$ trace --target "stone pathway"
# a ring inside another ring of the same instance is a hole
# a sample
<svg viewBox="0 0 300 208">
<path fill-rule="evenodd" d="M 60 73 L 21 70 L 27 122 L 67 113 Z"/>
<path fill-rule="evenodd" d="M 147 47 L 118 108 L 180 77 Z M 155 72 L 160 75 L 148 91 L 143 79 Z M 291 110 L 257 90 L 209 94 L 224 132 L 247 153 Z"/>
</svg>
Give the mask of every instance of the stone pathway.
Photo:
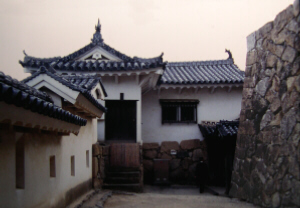
<svg viewBox="0 0 300 208">
<path fill-rule="evenodd" d="M 101 190 L 97 190 L 90 194 L 85 196 L 84 200 L 67 208 L 132 208 L 151 208 L 155 207 L 162 208 L 199 208 L 197 207 L 208 208 L 252 208 L 257 207 L 249 203 L 241 201 L 237 199 L 232 199 L 227 197 L 221 196 L 215 196 L 207 192 L 199 195 L 199 189 L 194 186 L 173 186 L 169 187 L 149 186 L 145 186 L 144 193 L 132 193 L 117 191 Z M 220 194 L 223 193 L 224 189 L 213 188 L 214 190 L 219 192 Z"/>
</svg>

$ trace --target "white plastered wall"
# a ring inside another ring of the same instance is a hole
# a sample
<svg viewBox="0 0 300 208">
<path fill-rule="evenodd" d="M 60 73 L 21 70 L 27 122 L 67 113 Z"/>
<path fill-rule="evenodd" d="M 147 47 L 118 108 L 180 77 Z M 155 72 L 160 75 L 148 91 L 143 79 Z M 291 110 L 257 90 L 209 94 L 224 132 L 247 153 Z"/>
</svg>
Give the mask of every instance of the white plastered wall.
<svg viewBox="0 0 300 208">
<path fill-rule="evenodd" d="M 108 95 L 109 96 L 104 99 L 107 100 L 120 100 L 120 93 L 124 93 L 124 100 L 136 100 L 137 102 L 137 117 L 136 122 L 137 128 L 137 142 L 141 143 L 142 141 L 141 130 L 141 121 L 142 117 L 141 112 L 141 88 L 137 82 L 135 76 L 122 76 L 117 78 L 117 82 L 115 77 L 111 76 L 112 77 L 102 77 L 102 81 Z M 98 120 L 98 140 L 101 141 L 105 141 L 105 116 L 104 114 L 100 120 Z M 104 106 L 105 106 L 105 101 L 97 100 Z"/>
<path fill-rule="evenodd" d="M 201 89 L 196 94 L 194 89 L 185 89 L 179 94 L 178 90 L 172 89 L 164 89 L 158 94 L 157 90 L 155 91 L 151 91 L 143 96 L 142 111 L 143 118 L 142 121 L 142 136 L 143 142 L 156 142 L 160 143 L 163 141 L 179 141 L 190 139 L 197 139 L 204 140 L 197 124 L 162 124 L 161 119 L 161 106 L 158 99 L 197 99 L 200 101 L 197 107 L 197 113 L 198 123 L 202 121 L 218 121 L 223 119 L 228 120 L 233 120 L 238 118 L 241 110 L 242 88 L 239 88 L 232 88 L 231 92 L 228 92 L 228 88 L 216 88 L 213 93 L 208 89 Z"/>
<path fill-rule="evenodd" d="M 1 207 L 11 208 L 12 207 L 52 207 L 64 201 L 67 192 L 78 185 L 89 181 L 92 176 L 92 146 L 96 141 L 97 136 L 96 120 L 88 119 L 87 125 L 81 128 L 78 136 L 71 134 L 68 136 L 58 136 L 46 134 L 30 133 L 15 133 L 11 130 L 0 130 L 1 141 L 0 150 L 1 155 L 0 160 L 0 195 Z M 17 140 L 25 138 L 25 189 L 16 189 L 16 183 L 15 176 L 16 172 L 15 165 L 15 145 Z M 52 155 L 55 155 L 56 169 L 56 177 L 50 177 L 50 166 L 49 162 Z M 71 176 L 71 156 L 75 155 L 75 176 Z M 86 166 L 86 150 L 89 150 L 89 167 Z"/>
</svg>

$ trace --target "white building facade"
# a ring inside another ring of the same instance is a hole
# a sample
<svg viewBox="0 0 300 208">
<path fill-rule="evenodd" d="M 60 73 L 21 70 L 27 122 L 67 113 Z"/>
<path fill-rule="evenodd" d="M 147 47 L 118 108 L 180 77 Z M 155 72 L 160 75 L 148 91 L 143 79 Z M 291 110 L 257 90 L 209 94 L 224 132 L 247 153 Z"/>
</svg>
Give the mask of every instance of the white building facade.
<svg viewBox="0 0 300 208">
<path fill-rule="evenodd" d="M 38 70 L 41 64 L 53 69 L 63 76 L 92 75 L 101 77 L 103 83 L 107 91 L 108 96 L 99 102 L 108 109 L 104 117 L 98 120 L 98 141 L 105 142 L 136 142 L 140 143 L 147 142 L 176 141 L 187 139 L 203 139 L 197 124 L 203 121 L 238 120 L 241 105 L 244 74 L 234 63 L 231 53 L 227 51 L 229 55 L 228 59 L 213 61 L 185 62 L 168 63 L 163 61 L 163 54 L 157 57 L 145 59 L 136 57 L 132 58 L 110 47 L 103 41 L 101 33 L 101 26 L 98 20 L 91 43 L 68 56 L 45 59 L 34 58 L 26 55 L 24 61 L 20 61 L 26 72 L 34 72 Z"/>
</svg>

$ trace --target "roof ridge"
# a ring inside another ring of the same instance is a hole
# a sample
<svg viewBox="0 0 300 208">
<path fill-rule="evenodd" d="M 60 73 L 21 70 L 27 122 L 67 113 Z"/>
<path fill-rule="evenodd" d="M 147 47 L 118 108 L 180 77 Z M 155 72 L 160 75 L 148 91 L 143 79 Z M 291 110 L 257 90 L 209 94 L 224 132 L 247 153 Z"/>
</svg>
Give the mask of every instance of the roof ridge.
<svg viewBox="0 0 300 208">
<path fill-rule="evenodd" d="M 188 65 L 192 66 L 197 65 L 208 65 L 225 64 L 234 64 L 233 59 L 222 59 L 220 60 L 212 60 L 196 61 L 192 61 L 176 62 L 168 62 L 167 65 L 174 66 Z"/>
</svg>

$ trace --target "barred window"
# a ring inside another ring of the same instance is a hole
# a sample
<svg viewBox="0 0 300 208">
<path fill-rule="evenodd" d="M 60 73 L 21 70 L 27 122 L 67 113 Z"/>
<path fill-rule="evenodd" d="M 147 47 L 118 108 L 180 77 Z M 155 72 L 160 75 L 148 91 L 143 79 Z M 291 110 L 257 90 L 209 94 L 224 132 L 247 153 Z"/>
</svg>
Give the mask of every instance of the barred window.
<svg viewBox="0 0 300 208">
<path fill-rule="evenodd" d="M 160 100 L 160 101 L 162 108 L 162 124 L 167 123 L 197 123 L 197 106 L 199 102 L 198 100 Z"/>
</svg>

